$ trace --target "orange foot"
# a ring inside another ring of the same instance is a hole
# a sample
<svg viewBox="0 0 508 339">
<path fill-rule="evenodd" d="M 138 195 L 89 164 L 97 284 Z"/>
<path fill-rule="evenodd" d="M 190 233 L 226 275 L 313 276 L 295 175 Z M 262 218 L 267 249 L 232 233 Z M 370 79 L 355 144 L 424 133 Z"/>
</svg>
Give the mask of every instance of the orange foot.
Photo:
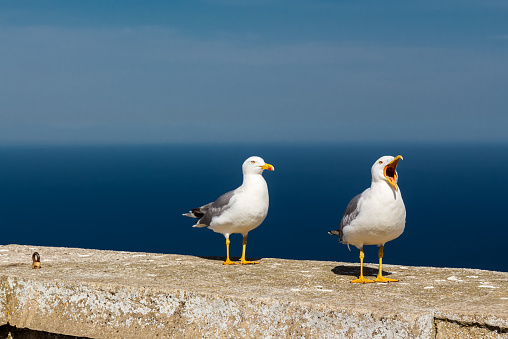
<svg viewBox="0 0 508 339">
<path fill-rule="evenodd" d="M 223 264 L 224 265 L 234 265 L 239 264 L 232 261 L 228 258 Z"/>
<path fill-rule="evenodd" d="M 399 281 L 397 279 L 393 279 L 387 278 L 380 276 L 379 276 L 374 280 L 377 282 L 381 282 L 385 283 L 390 282 L 395 282 Z"/>
<path fill-rule="evenodd" d="M 240 264 L 244 265 L 247 264 L 259 264 L 259 262 L 252 261 L 248 261 L 243 259 L 242 258 Z"/>
<path fill-rule="evenodd" d="M 351 283 L 371 283 L 375 282 L 372 280 L 366 279 L 363 277 L 361 277 L 357 279 L 351 281 Z"/>
</svg>

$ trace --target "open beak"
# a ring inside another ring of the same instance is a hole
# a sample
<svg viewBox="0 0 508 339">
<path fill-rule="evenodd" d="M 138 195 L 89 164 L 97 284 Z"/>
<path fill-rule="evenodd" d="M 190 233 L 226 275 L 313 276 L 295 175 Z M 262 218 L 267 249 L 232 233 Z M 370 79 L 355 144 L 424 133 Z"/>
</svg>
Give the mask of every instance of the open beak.
<svg viewBox="0 0 508 339">
<path fill-rule="evenodd" d="M 397 181 L 397 176 L 396 167 L 399 161 L 403 159 L 401 155 L 396 156 L 391 162 L 386 165 L 383 172 L 385 178 L 386 178 L 390 185 L 391 185 L 396 189 L 394 190 L 398 190 Z"/>
<path fill-rule="evenodd" d="M 274 166 L 271 165 L 267 163 L 266 163 L 262 166 L 261 167 L 262 169 L 266 169 L 272 171 L 274 171 Z"/>
</svg>

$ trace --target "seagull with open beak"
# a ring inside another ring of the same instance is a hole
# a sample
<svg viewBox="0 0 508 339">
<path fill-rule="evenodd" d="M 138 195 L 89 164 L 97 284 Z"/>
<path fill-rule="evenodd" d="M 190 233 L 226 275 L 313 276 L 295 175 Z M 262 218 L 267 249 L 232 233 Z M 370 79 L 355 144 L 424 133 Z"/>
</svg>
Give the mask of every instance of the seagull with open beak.
<svg viewBox="0 0 508 339">
<path fill-rule="evenodd" d="M 344 244 L 356 246 L 360 251 L 360 277 L 351 283 L 393 282 L 398 280 L 382 277 L 382 266 L 383 250 L 385 243 L 397 238 L 403 233 L 405 226 L 406 212 L 398 182 L 397 164 L 403 158 L 399 154 L 397 157 L 389 156 L 383 156 L 374 163 L 371 169 L 372 180 L 371 187 L 354 197 L 347 206 L 338 230 L 329 232 L 330 234 L 339 236 L 339 240 Z M 379 245 L 379 273 L 375 280 L 366 279 L 363 274 L 364 245 Z"/>
</svg>

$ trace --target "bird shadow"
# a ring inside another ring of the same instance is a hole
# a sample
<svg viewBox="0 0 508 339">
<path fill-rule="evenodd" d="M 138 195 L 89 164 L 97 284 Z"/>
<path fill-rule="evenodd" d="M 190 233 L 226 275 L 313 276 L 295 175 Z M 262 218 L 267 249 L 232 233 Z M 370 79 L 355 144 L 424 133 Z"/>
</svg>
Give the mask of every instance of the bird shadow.
<svg viewBox="0 0 508 339">
<path fill-rule="evenodd" d="M 360 265 L 356 266 L 350 266 L 340 265 L 335 267 L 331 270 L 334 274 L 341 275 L 352 276 L 356 277 L 360 275 Z M 378 268 L 374 268 L 368 267 L 364 265 L 363 270 L 364 275 L 367 276 L 377 276 L 378 272 Z M 393 273 L 389 272 L 383 270 L 382 272 L 383 276 L 387 276 L 392 274 Z"/>
<path fill-rule="evenodd" d="M 220 256 L 196 256 L 202 259 L 217 261 L 226 261 L 226 257 Z M 263 258 L 246 258 L 246 260 L 251 261 L 258 261 L 262 259 Z M 240 257 L 234 257 L 230 256 L 230 260 L 235 261 L 240 261 Z"/>
</svg>

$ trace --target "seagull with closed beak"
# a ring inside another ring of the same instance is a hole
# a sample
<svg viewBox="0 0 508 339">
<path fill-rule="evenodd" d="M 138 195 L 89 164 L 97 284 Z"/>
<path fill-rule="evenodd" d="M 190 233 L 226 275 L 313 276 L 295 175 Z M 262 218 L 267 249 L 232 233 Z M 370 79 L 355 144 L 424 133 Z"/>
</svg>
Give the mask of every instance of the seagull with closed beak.
<svg viewBox="0 0 508 339">
<path fill-rule="evenodd" d="M 403 158 L 399 154 L 397 157 L 389 156 L 384 156 L 378 159 L 371 168 L 372 180 L 371 187 L 353 198 L 347 206 L 338 230 L 330 231 L 330 234 L 339 236 L 339 240 L 344 244 L 356 246 L 360 251 L 360 261 L 361 265 L 359 278 L 350 282 L 355 283 L 394 282 L 399 280 L 382 277 L 382 266 L 383 250 L 385 243 L 397 238 L 403 233 L 405 226 L 406 212 L 405 207 L 398 184 L 398 175 L 396 169 L 398 162 Z M 379 259 L 379 272 L 375 281 L 364 278 L 363 273 L 364 245 L 376 245 L 380 246 L 378 255 Z"/>
<path fill-rule="evenodd" d="M 257 264 L 260 262 L 246 261 L 245 256 L 248 232 L 258 227 L 264 220 L 267 215 L 269 204 L 269 197 L 267 185 L 262 175 L 264 169 L 274 171 L 274 166 L 267 164 L 261 157 L 253 156 L 246 159 L 242 166 L 243 176 L 243 184 L 234 190 L 226 193 L 221 196 L 215 201 L 194 209 L 182 215 L 199 219 L 193 227 L 207 227 L 215 232 L 223 234 L 226 238 L 227 258 L 224 265 L 238 264 L 231 261 L 229 255 L 230 234 L 239 233 L 243 235 L 243 245 L 242 256 L 240 260 L 240 264 Z"/>
</svg>

